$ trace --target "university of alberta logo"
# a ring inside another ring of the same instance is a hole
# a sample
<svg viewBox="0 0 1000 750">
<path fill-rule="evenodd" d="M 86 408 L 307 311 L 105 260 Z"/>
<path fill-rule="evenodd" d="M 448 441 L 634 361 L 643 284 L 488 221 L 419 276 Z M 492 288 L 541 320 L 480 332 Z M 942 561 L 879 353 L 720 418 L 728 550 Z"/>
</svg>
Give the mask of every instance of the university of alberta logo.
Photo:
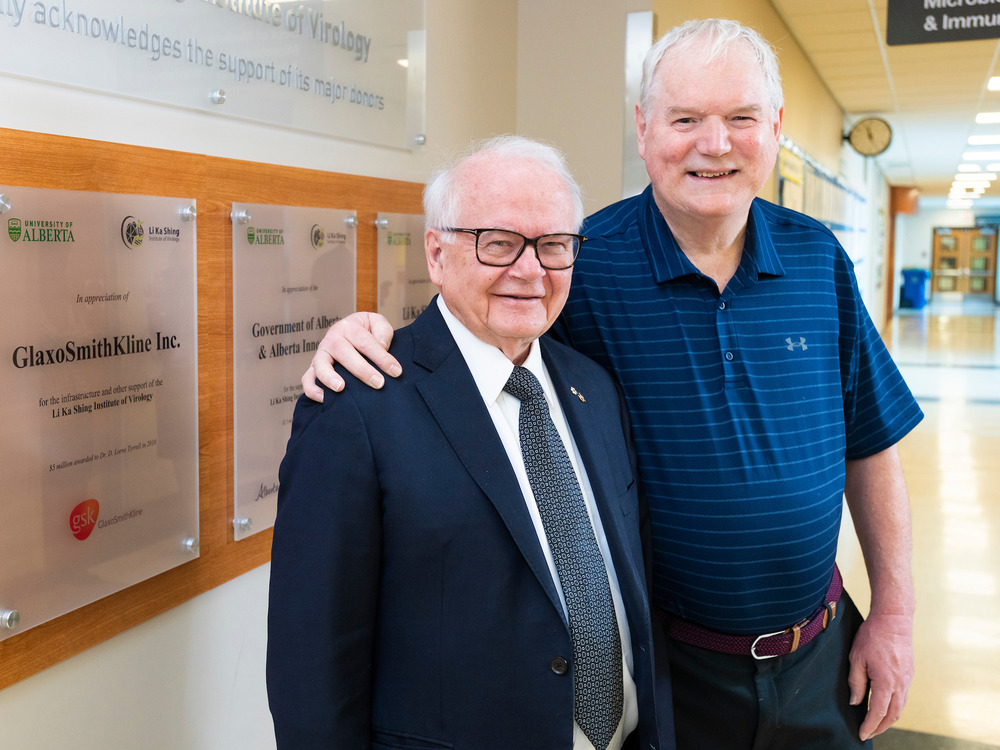
<svg viewBox="0 0 1000 750">
<path fill-rule="evenodd" d="M 247 232 L 247 239 L 249 244 L 253 246 L 255 239 L 255 229 L 252 227 L 248 227 Z"/>
<path fill-rule="evenodd" d="M 22 229 L 21 220 L 16 218 L 12 218 L 8 220 L 8 234 L 13 242 L 17 242 L 21 238 Z"/>
<path fill-rule="evenodd" d="M 787 344 L 787 348 L 788 351 L 794 351 L 797 347 L 803 351 L 808 350 L 805 337 L 800 336 L 798 342 L 793 342 L 792 337 L 788 337 L 784 340 Z"/>
</svg>

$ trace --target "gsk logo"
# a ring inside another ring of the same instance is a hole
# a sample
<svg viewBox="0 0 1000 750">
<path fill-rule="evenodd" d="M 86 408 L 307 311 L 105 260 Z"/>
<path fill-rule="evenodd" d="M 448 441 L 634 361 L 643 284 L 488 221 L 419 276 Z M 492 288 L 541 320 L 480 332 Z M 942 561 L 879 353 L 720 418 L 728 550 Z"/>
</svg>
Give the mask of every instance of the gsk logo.
<svg viewBox="0 0 1000 750">
<path fill-rule="evenodd" d="M 75 538 L 82 541 L 87 539 L 91 534 L 96 525 L 99 513 L 99 502 L 95 499 L 88 499 L 78 504 L 72 511 L 70 517 L 70 528 Z"/>
</svg>

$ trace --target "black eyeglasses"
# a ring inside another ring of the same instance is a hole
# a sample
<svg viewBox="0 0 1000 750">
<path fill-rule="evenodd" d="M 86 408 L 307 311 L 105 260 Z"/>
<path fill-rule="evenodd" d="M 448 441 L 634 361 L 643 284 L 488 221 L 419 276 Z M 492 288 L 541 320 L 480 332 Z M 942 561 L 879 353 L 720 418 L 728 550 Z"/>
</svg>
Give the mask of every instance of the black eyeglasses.
<svg viewBox="0 0 1000 750">
<path fill-rule="evenodd" d="M 506 267 L 514 264 L 528 245 L 532 245 L 540 265 L 547 270 L 564 270 L 572 267 L 578 255 L 581 245 L 587 238 L 579 234 L 561 233 L 546 234 L 533 238 L 528 238 L 519 233 L 508 230 L 489 228 L 478 229 L 443 227 L 440 231 L 473 234 L 476 239 L 476 256 L 478 261 L 485 265 L 497 267 Z"/>
</svg>

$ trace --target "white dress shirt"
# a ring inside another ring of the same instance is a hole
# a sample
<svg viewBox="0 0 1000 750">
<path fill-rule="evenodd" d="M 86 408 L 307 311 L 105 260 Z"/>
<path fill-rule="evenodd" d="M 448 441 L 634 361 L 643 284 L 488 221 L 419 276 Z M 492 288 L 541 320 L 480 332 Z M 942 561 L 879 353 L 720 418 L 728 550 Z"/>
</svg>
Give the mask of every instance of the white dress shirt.
<svg viewBox="0 0 1000 750">
<path fill-rule="evenodd" d="M 566 607 L 556 568 L 528 478 L 520 448 L 518 421 L 520 401 L 503 389 L 515 366 L 499 349 L 478 339 L 451 313 L 440 294 L 438 300 L 439 309 L 469 368 L 490 414 L 516 476 L 565 613 Z M 541 344 L 535 340 L 523 365 L 535 375 L 543 388 L 552 420 L 567 449 L 568 455 L 576 473 L 607 571 L 622 643 L 624 687 L 623 717 L 609 746 L 609 750 L 619 750 L 624 740 L 638 725 L 638 713 L 629 628 L 613 563 L 589 479 L 541 356 Z M 581 729 L 575 721 L 573 750 L 595 750 Z"/>
</svg>

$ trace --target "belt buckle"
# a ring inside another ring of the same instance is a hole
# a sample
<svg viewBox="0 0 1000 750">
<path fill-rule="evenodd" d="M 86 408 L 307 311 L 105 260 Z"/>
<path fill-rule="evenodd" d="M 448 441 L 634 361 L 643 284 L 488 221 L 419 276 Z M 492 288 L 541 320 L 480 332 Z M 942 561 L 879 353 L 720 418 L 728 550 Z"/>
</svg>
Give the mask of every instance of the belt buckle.
<svg viewBox="0 0 1000 750">
<path fill-rule="evenodd" d="M 770 633 L 762 634 L 756 637 L 751 646 L 750 652 L 752 657 L 757 660 L 765 660 L 775 658 L 783 654 L 763 655 L 758 655 L 755 650 L 758 643 L 763 639 L 786 634 L 788 629 Z"/>
<path fill-rule="evenodd" d="M 756 637 L 751 646 L 750 652 L 754 659 L 759 660 L 765 660 L 789 654 L 797 650 L 799 643 L 802 628 L 809 624 L 811 619 L 807 617 L 798 623 L 781 631 L 774 632 L 760 635 Z M 792 634 L 792 640 L 791 646 L 785 654 L 762 655 L 757 655 L 755 650 L 758 643 L 763 639 L 788 634 Z"/>
</svg>

